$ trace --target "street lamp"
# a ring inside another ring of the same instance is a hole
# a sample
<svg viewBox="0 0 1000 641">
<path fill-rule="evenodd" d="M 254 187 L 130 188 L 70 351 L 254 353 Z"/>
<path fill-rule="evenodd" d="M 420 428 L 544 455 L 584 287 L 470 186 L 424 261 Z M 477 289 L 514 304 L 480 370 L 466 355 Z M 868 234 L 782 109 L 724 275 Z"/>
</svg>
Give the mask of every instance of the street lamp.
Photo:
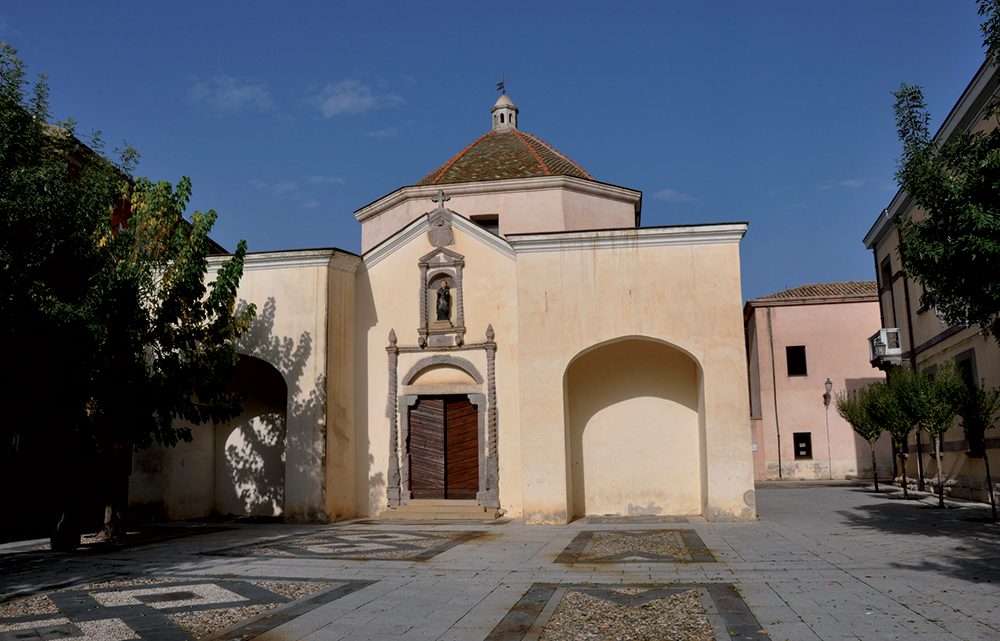
<svg viewBox="0 0 1000 641">
<path fill-rule="evenodd" d="M 829 377 L 825 382 L 825 392 L 823 396 L 823 400 L 826 412 L 826 427 L 828 446 L 828 462 L 829 478 L 833 480 L 832 469 L 832 456 L 830 436 L 829 425 L 829 408 L 831 400 L 831 394 L 833 386 L 832 382 Z M 883 345 L 883 355 L 884 353 L 884 343 Z"/>
</svg>

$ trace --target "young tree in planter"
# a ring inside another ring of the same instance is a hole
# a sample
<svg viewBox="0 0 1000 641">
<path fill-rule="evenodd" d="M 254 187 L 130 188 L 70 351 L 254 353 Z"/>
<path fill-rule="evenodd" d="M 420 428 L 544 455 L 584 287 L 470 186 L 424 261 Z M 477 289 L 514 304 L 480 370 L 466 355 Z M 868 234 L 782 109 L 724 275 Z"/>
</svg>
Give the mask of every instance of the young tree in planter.
<svg viewBox="0 0 1000 641">
<path fill-rule="evenodd" d="M 865 389 L 841 391 L 837 393 L 835 401 L 838 414 L 851 425 L 854 431 L 868 442 L 870 446 L 873 470 L 873 480 L 875 493 L 879 491 L 877 467 L 874 446 L 884 430 L 881 425 L 873 420 L 868 408 L 869 398 L 869 391 Z"/>
<path fill-rule="evenodd" d="M 982 456 L 984 460 L 987 490 L 989 494 L 993 521 L 997 521 L 997 510 L 990 470 L 988 456 L 985 445 L 985 430 L 993 427 L 1000 412 L 1000 389 L 994 388 L 987 390 L 981 382 L 973 387 L 964 387 L 959 406 L 959 412 L 969 442 L 970 456 L 976 457 Z"/>
<path fill-rule="evenodd" d="M 941 437 L 952 425 L 957 414 L 956 399 L 964 385 L 953 364 L 947 362 L 942 364 L 934 374 L 924 371 L 917 371 L 907 368 L 898 368 L 893 371 L 891 377 L 890 388 L 896 396 L 902 410 L 914 429 L 923 429 L 932 439 L 935 445 L 935 458 L 937 462 L 937 484 L 939 507 L 944 507 L 943 494 L 943 482 L 940 446 Z"/>
<path fill-rule="evenodd" d="M 905 466 L 907 455 L 904 449 L 909 435 L 914 427 L 900 406 L 898 398 L 888 384 L 880 381 L 871 384 L 865 388 L 868 412 L 872 421 L 881 426 L 888 432 L 896 445 L 902 476 L 902 486 L 904 499 L 909 499 Z"/>
</svg>

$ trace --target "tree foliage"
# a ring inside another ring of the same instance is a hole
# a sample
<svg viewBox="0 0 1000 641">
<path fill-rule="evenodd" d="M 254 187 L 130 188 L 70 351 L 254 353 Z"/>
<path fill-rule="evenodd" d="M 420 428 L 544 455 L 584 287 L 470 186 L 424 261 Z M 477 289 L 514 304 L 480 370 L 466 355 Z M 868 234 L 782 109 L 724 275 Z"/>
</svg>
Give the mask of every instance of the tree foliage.
<svg viewBox="0 0 1000 641">
<path fill-rule="evenodd" d="M 227 420 L 240 412 L 244 396 L 227 388 L 237 362 L 234 341 L 248 327 L 255 311 L 252 305 L 237 314 L 234 307 L 246 249 L 244 240 L 208 283 L 210 234 L 216 212 L 184 214 L 191 194 L 191 180 L 184 178 L 176 185 L 131 176 L 138 156 L 127 144 L 113 161 L 106 156 L 98 133 L 84 146 L 76 135 L 72 121 L 49 125 L 48 87 L 43 76 L 29 88 L 24 63 L 6 43 L 0 52 L 0 210 L 4 227 L 0 240 L 0 353 L 17 374 L 8 390 L 17 401 L 10 417 L 0 425 L 5 446 L 23 449 L 32 443 L 65 452 L 55 467 L 73 465 L 72 457 L 86 451 L 100 452 L 102 469 L 127 477 L 133 448 L 159 442 L 169 445 L 191 438 L 190 430 L 173 426 L 177 418 L 193 423 Z"/>
<path fill-rule="evenodd" d="M 928 129 L 930 120 L 921 88 L 903 83 L 894 95 L 897 132 L 904 148 L 895 173 L 898 183 L 922 213 L 916 216 L 902 215 L 897 222 L 900 234 L 900 256 L 905 273 L 926 288 L 920 303 L 934 309 L 951 325 L 975 324 L 1000 341 L 1000 132 L 995 98 L 985 111 L 991 123 L 981 131 L 956 131 L 945 141 L 935 140 Z M 1000 50 L 1000 0 L 979 0 L 979 13 L 985 17 L 982 27 L 988 59 L 995 64 Z"/>
<path fill-rule="evenodd" d="M 838 414 L 851 425 L 852 429 L 869 443 L 871 452 L 873 480 L 875 491 L 879 492 L 877 466 L 874 448 L 876 442 L 885 429 L 872 417 L 869 406 L 871 395 L 867 387 L 863 389 L 838 392 L 835 398 L 835 404 Z"/>
</svg>

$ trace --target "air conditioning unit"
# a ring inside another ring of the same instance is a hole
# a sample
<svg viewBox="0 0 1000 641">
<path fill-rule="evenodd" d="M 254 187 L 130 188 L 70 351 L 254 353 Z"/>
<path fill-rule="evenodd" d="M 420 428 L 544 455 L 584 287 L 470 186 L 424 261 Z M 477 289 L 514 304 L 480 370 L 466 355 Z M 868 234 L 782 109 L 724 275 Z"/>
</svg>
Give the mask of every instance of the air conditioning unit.
<svg viewBox="0 0 1000 641">
<path fill-rule="evenodd" d="M 869 344 L 870 362 L 874 363 L 881 362 L 887 362 L 898 363 L 902 357 L 902 352 L 900 332 L 899 328 L 882 328 L 868 340 Z"/>
</svg>

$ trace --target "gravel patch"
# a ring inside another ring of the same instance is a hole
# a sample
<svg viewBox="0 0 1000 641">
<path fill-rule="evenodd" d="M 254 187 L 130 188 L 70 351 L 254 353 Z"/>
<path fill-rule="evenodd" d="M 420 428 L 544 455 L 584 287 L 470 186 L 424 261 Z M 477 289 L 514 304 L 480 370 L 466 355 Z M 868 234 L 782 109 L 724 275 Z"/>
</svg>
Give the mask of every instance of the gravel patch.
<svg viewBox="0 0 1000 641">
<path fill-rule="evenodd" d="M 621 605 L 574 590 L 567 591 L 540 635 L 539 641 L 624 640 L 695 641 L 715 641 L 715 634 L 711 627 L 697 591 L 693 589 L 674 595 L 633 606 Z M 642 590 L 624 589 L 616 592 L 633 597 Z"/>
<path fill-rule="evenodd" d="M 156 609 L 176 608 L 209 603 L 227 603 L 247 601 L 247 598 L 213 584 L 196 584 L 174 588 L 166 587 L 144 588 L 113 592 L 95 592 L 90 595 L 102 606 L 111 607 L 126 605 L 138 605 L 142 603 Z M 184 594 L 185 598 L 171 598 L 176 593 Z"/>
<path fill-rule="evenodd" d="M 179 579 L 163 579 L 143 577 L 133 577 L 86 584 L 78 587 L 70 588 L 73 590 L 95 590 L 111 588 L 130 587 L 164 584 L 179 581 Z"/>
<path fill-rule="evenodd" d="M 64 625 L 70 623 L 69 619 L 64 617 L 60 617 L 52 619 L 10 623 L 0 623 L 0 633 L 13 631 L 28 630 L 36 628 Z"/>
<path fill-rule="evenodd" d="M 280 604 L 259 604 L 249 606 L 203 611 L 176 613 L 167 615 L 170 619 L 191 633 L 194 637 L 199 639 L 261 614 L 278 606 Z"/>
<path fill-rule="evenodd" d="M 265 581 L 250 581 L 250 583 L 281 595 L 292 600 L 308 596 L 334 585 L 344 585 L 325 582 L 319 583 L 296 583 Z"/>
<path fill-rule="evenodd" d="M 58 614 L 59 610 L 47 596 L 36 596 L 19 599 L 6 604 L 0 605 L 0 618 L 10 618 L 44 614 Z"/>
<path fill-rule="evenodd" d="M 594 534 L 591 540 L 591 546 L 588 551 L 580 555 L 578 562 L 586 560 L 633 552 L 644 552 L 664 556 L 685 558 L 689 556 L 685 545 L 678 532 L 674 531 L 666 531 L 657 533 L 633 534 L 610 532 Z"/>
<path fill-rule="evenodd" d="M 133 639 L 140 639 L 139 635 L 120 619 L 115 618 L 89 621 L 79 621 L 75 624 L 88 638 L 103 641 L 127 641 Z"/>
</svg>

